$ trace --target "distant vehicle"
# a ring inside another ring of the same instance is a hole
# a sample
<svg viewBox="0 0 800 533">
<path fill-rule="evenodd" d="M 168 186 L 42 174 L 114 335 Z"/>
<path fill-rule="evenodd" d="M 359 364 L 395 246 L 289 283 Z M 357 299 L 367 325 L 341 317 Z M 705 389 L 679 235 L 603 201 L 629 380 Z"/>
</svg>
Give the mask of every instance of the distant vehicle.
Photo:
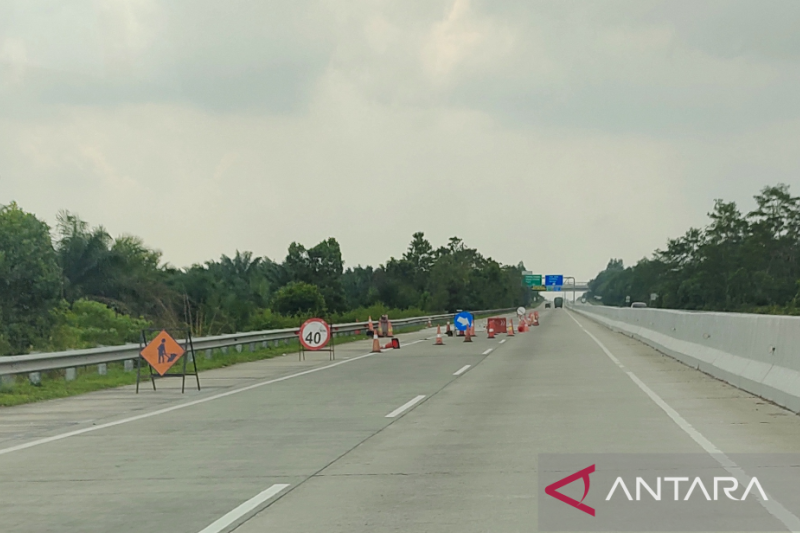
<svg viewBox="0 0 800 533">
<path fill-rule="evenodd" d="M 635 302 L 631 304 L 631 308 L 646 308 L 647 306 L 647 304 L 643 302 Z"/>
<path fill-rule="evenodd" d="M 557 308 L 562 308 L 563 306 L 563 297 L 556 297 L 554 300 L 554 307 Z"/>
<path fill-rule="evenodd" d="M 545 303 L 545 308 L 550 308 L 551 306 L 552 305 L 548 302 Z"/>
<path fill-rule="evenodd" d="M 581 303 L 585 304 L 586 302 L 586 298 L 584 297 L 581 298 Z"/>
</svg>

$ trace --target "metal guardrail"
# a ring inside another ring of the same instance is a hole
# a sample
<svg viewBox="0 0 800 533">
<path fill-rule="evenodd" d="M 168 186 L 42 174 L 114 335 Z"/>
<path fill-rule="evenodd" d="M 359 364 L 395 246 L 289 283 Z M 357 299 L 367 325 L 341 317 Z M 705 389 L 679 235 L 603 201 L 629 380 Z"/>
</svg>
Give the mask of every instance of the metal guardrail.
<svg viewBox="0 0 800 533">
<path fill-rule="evenodd" d="M 139 344 L 127 344 L 118 346 L 12 356 L 0 356 L 0 376 L 55 370 L 138 359 L 140 348 Z M 289 341 L 297 338 L 299 328 L 285 328 L 287 329 L 268 330 L 230 334 L 216 336 L 193 338 L 192 343 L 196 352 L 234 346 L 250 345 L 251 350 L 255 349 L 255 345 L 260 343 L 265 348 L 270 341 Z M 439 321 L 453 318 L 455 314 L 443 314 L 392 320 L 392 324 L 395 328 L 427 323 L 428 320 Z M 352 334 L 359 330 L 366 330 L 367 322 L 352 323 L 331 325 L 333 335 Z M 475 314 L 483 314 L 507 312 L 513 309 L 497 309 L 493 310 L 474 311 Z"/>
</svg>

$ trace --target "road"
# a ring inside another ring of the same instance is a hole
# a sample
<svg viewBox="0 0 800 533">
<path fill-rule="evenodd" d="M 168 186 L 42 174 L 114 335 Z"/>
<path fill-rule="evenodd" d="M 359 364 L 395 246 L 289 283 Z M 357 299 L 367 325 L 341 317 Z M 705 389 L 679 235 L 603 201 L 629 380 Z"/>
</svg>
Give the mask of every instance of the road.
<svg viewBox="0 0 800 533">
<path fill-rule="evenodd" d="M 341 346 L 335 364 L 319 355 L 301 363 L 292 356 L 213 371 L 203 376 L 204 390 L 183 396 L 169 390 L 135 396 L 128 388 L 0 411 L 0 532 L 141 532 L 210 533 L 238 526 L 237 533 L 273 531 L 366 533 L 397 531 L 456 532 L 528 532 L 537 530 L 538 453 L 703 452 L 706 441 L 725 452 L 800 452 L 800 422 L 795 415 L 698 372 L 566 309 L 543 309 L 541 325 L 524 334 L 488 340 L 484 332 L 472 343 L 445 337 L 445 347 L 432 346 L 431 330 L 403 336 L 402 350 L 370 355 L 366 341 Z"/>
</svg>

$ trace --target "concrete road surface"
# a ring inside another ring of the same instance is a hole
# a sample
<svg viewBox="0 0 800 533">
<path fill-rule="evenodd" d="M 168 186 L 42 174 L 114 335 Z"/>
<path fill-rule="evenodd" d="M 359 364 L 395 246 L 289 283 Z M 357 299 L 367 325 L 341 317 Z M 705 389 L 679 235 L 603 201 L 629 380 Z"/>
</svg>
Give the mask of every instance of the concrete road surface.
<svg viewBox="0 0 800 533">
<path fill-rule="evenodd" d="M 536 532 L 538 495 L 537 462 L 539 453 L 598 452 L 705 452 L 709 442 L 723 452 L 800 452 L 800 423 L 795 415 L 684 366 L 631 339 L 612 332 L 565 309 L 542 310 L 541 325 L 524 334 L 488 340 L 484 331 L 472 344 L 445 337 L 445 347 L 432 346 L 431 331 L 403 336 L 402 350 L 370 355 L 367 341 L 342 346 L 334 363 L 321 356 L 300 363 L 293 356 L 212 371 L 203 376 L 205 390 L 181 396 L 172 389 L 136 396 L 127 388 L 0 411 L 0 531 L 38 533 L 139 532 L 212 533 L 236 529 L 237 533 L 286 532 Z"/>
</svg>

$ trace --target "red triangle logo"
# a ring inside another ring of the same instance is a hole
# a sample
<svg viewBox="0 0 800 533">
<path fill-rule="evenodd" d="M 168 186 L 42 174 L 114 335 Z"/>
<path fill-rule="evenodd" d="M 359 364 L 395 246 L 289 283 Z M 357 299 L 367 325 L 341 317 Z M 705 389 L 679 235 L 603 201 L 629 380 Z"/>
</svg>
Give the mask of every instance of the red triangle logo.
<svg viewBox="0 0 800 533">
<path fill-rule="evenodd" d="M 595 509 L 588 506 L 582 503 L 589 491 L 590 485 L 590 480 L 589 475 L 595 471 L 595 464 L 568 476 L 550 485 L 545 488 L 545 493 L 594 517 L 595 515 Z M 559 492 L 558 489 L 579 479 L 583 479 L 585 489 L 581 501 L 577 501 Z"/>
</svg>

